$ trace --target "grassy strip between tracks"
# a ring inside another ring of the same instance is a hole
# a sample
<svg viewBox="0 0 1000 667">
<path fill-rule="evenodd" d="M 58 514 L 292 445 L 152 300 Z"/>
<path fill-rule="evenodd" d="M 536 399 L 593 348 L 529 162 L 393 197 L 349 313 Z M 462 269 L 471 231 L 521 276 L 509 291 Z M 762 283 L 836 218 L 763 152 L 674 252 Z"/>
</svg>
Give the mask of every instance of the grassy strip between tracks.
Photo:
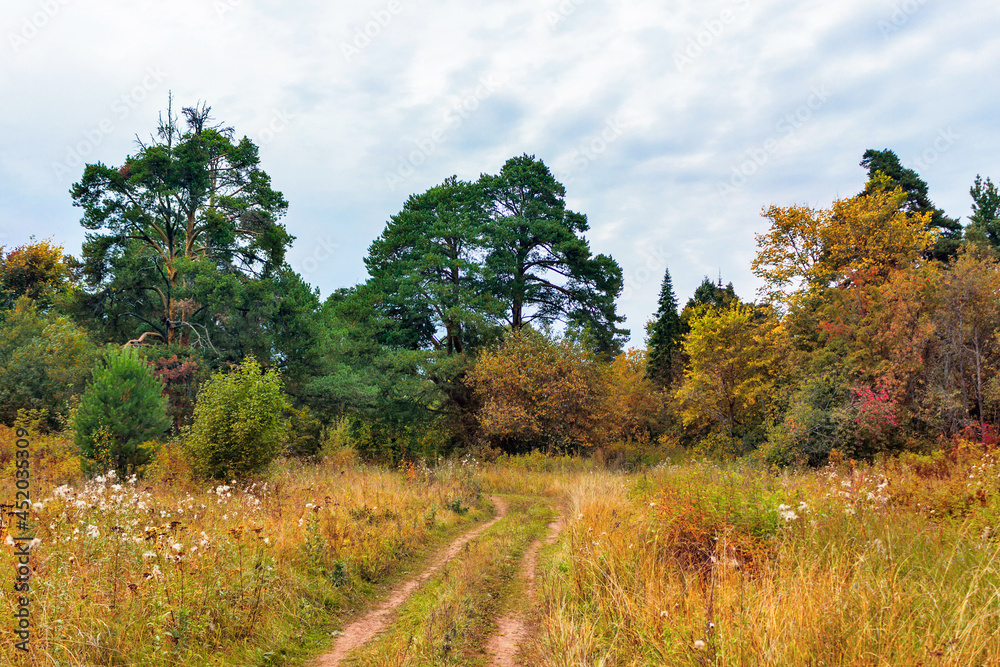
<svg viewBox="0 0 1000 667">
<path fill-rule="evenodd" d="M 345 663 L 353 667 L 370 667 L 431 665 L 475 667 L 488 664 L 489 658 L 483 648 L 495 625 L 495 618 L 517 606 L 522 583 L 517 576 L 522 556 L 533 540 L 544 538 L 546 527 L 554 515 L 544 498 L 510 497 L 510 512 L 504 519 L 470 544 L 438 574 L 404 604 L 390 628 L 357 652 Z"/>
</svg>

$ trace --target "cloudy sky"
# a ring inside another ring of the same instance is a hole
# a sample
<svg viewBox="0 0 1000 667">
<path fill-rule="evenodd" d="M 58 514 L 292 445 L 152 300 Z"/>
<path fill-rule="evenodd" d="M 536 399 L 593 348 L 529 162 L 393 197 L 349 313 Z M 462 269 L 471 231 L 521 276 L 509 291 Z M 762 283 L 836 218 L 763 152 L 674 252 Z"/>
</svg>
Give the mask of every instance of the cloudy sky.
<svg viewBox="0 0 1000 667">
<path fill-rule="evenodd" d="M 931 198 L 954 217 L 969 215 L 969 187 L 977 173 L 1000 180 L 1000 35 L 1000 5 L 991 0 L 512 0 L 359 0 L 348 2 L 249 0 L 5 0 L 0 15 L 0 246 L 51 237 L 77 255 L 84 235 L 68 192 L 88 161 L 117 165 L 135 150 L 135 136 L 148 138 L 171 91 L 177 107 L 208 101 L 214 116 L 260 144 L 263 167 L 291 204 L 285 223 L 296 239 L 289 261 L 321 294 L 365 280 L 365 250 L 410 193 L 421 192 L 454 174 L 469 180 L 498 171 L 507 158 L 527 152 L 541 158 L 567 187 L 569 206 L 589 216 L 591 248 L 618 260 L 627 279 L 620 306 L 639 345 L 667 266 L 682 303 L 705 275 L 733 282 L 742 298 L 751 298 L 759 285 L 749 270 L 764 205 L 825 205 L 860 191 L 866 175 L 857 164 L 866 148 L 891 148 L 929 183 Z"/>
</svg>

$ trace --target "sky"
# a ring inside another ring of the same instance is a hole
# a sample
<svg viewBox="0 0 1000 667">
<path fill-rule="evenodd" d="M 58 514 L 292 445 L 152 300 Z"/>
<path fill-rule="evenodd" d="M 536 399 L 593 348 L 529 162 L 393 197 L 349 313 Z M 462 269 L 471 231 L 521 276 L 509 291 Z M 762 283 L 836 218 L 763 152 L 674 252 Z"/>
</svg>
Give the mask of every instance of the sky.
<svg viewBox="0 0 1000 667">
<path fill-rule="evenodd" d="M 206 101 L 216 118 L 259 144 L 262 167 L 291 204 L 283 223 L 296 238 L 288 261 L 322 295 L 364 281 L 367 248 L 406 200 L 454 175 L 467 180 L 498 172 L 508 158 L 527 153 L 544 161 L 567 190 L 568 208 L 588 215 L 591 251 L 613 256 L 626 278 L 618 309 L 640 347 L 667 268 L 682 305 L 705 276 L 733 283 L 741 298 L 752 299 L 761 282 L 751 273 L 756 234 L 767 230 L 763 207 L 799 204 L 822 207 L 861 191 L 867 176 L 859 163 L 866 148 L 891 149 L 929 184 L 931 199 L 953 217 L 970 215 L 969 189 L 977 173 L 1000 180 L 1000 4 L 985 0 L 506 0 L 358 0 L 351 2 L 247 0 L 5 0 L 0 12 L 0 246 L 50 238 L 77 255 L 85 235 L 68 191 L 89 162 L 117 166 L 136 151 L 136 138 L 149 139 L 172 93 L 175 110 Z"/>
</svg>

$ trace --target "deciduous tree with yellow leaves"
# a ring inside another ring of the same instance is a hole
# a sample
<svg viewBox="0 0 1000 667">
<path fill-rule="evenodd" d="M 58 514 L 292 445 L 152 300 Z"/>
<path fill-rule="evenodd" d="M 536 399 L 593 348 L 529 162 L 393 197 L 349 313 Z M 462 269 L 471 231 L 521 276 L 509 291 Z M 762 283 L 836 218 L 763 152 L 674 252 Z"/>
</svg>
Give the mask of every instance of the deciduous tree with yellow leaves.
<svg viewBox="0 0 1000 667">
<path fill-rule="evenodd" d="M 848 285 L 872 281 L 883 282 L 891 270 L 906 267 L 919 260 L 934 243 L 935 237 L 929 229 L 930 214 L 905 212 L 906 194 L 902 189 L 891 187 L 891 180 L 877 173 L 866 194 L 836 201 L 830 209 L 815 209 L 803 206 L 780 207 L 772 206 L 762 213 L 771 223 L 768 233 L 757 236 L 758 253 L 752 264 L 753 273 L 766 282 L 761 294 L 779 305 L 787 302 L 793 294 L 804 289 L 821 289 L 835 284 Z"/>
<path fill-rule="evenodd" d="M 49 306 L 56 295 L 69 288 L 72 282 L 71 266 L 72 258 L 64 255 L 62 246 L 56 245 L 49 240 L 44 240 L 26 244 L 15 248 L 5 254 L 0 246 L 0 310 L 11 308 L 18 298 L 24 296 L 32 300 L 35 306 L 44 310 Z"/>
<path fill-rule="evenodd" d="M 566 338 L 553 337 L 529 328 L 508 334 L 503 343 L 482 353 L 466 378 L 480 405 L 477 416 L 482 438 L 489 444 L 509 452 L 521 452 L 535 449 L 585 451 L 608 444 L 649 441 L 661 418 L 663 398 L 646 374 L 646 351 L 632 349 L 619 355 L 609 363 L 589 351 L 584 345 Z"/>
<path fill-rule="evenodd" d="M 602 373 L 582 346 L 567 340 L 551 340 L 545 335 L 529 328 L 509 333 L 502 345 L 481 353 L 465 380 L 474 390 L 482 406 L 477 416 L 482 435 L 488 443 L 509 452 L 521 452 L 533 449 L 586 449 L 599 443 Z"/>
<path fill-rule="evenodd" d="M 685 427 L 719 430 L 739 448 L 752 445 L 759 436 L 774 397 L 776 381 L 782 372 L 782 344 L 780 324 L 770 311 L 740 304 L 723 311 L 705 310 L 691 320 L 691 330 L 684 339 L 684 350 L 690 362 L 683 383 L 676 395 Z"/>
</svg>

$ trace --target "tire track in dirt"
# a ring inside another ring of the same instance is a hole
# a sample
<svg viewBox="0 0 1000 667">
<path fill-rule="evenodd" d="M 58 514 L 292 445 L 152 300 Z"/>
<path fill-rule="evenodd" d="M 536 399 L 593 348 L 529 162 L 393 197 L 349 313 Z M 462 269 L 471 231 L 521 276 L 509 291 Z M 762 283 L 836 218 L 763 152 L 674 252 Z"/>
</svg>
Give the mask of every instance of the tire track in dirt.
<svg viewBox="0 0 1000 667">
<path fill-rule="evenodd" d="M 312 667 L 337 667 L 352 650 L 368 642 L 387 625 L 394 611 L 407 600 L 412 593 L 459 553 L 466 544 L 476 538 L 504 517 L 508 510 L 507 504 L 500 496 L 491 497 L 497 511 L 496 516 L 488 522 L 464 534 L 452 542 L 445 550 L 435 557 L 434 561 L 419 575 L 406 581 L 394 588 L 386 601 L 357 620 L 349 624 L 337 638 L 332 651 L 320 656 L 311 663 Z"/>
<path fill-rule="evenodd" d="M 515 658 L 520 647 L 529 636 L 526 614 L 528 610 L 524 607 L 519 611 L 498 619 L 496 633 L 491 637 L 486 646 L 487 653 L 492 654 L 491 667 L 516 667 Z M 520 576 L 525 582 L 523 598 L 531 605 L 535 603 L 536 595 L 535 581 L 538 553 L 542 545 L 542 540 L 535 540 L 523 557 L 520 569 Z M 564 514 L 560 512 L 555 521 L 548 525 L 549 533 L 545 541 L 546 544 L 553 544 L 565 525 Z"/>
</svg>

